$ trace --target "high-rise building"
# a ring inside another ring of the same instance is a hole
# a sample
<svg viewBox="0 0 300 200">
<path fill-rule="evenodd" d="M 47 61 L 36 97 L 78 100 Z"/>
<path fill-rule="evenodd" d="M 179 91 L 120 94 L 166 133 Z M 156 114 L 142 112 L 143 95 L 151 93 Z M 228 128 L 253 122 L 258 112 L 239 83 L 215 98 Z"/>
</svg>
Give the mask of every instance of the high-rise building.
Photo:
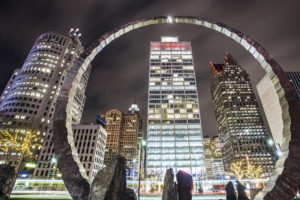
<svg viewBox="0 0 300 200">
<path fill-rule="evenodd" d="M 206 179 L 213 179 L 213 159 L 211 147 L 211 138 L 207 135 L 203 137 L 204 152 L 205 164 L 206 171 L 205 176 Z"/>
<path fill-rule="evenodd" d="M 287 75 L 289 79 L 292 83 L 294 87 L 299 98 L 300 100 L 300 72 L 286 72 Z"/>
<path fill-rule="evenodd" d="M 151 42 L 150 47 L 149 87 L 148 92 L 148 110 L 147 137 L 148 141 L 147 150 L 147 175 L 155 175 L 163 177 L 167 167 L 177 170 L 182 170 L 195 175 L 205 173 L 205 167 L 203 151 L 202 131 L 199 106 L 191 44 L 192 43 L 178 41 L 178 37 L 162 37 L 160 42 Z"/>
<path fill-rule="evenodd" d="M 245 70 L 236 62 L 231 55 L 227 53 L 223 64 L 216 64 L 210 63 L 212 68 L 211 75 L 211 91 L 217 124 L 218 135 L 223 146 L 222 151 L 224 162 L 225 171 L 230 171 L 230 164 L 234 161 L 248 157 L 253 164 L 261 165 L 266 175 L 270 175 L 274 167 L 274 162 L 272 150 L 267 143 L 268 136 L 266 130 L 262 117 L 249 76 Z"/>
<path fill-rule="evenodd" d="M 120 149 L 120 141 L 122 126 L 122 117 L 123 113 L 120 111 L 116 109 L 112 109 L 108 111 L 104 115 L 100 116 L 105 119 L 106 123 L 106 130 L 108 134 L 107 139 L 105 152 L 104 165 L 108 165 L 114 156 L 119 155 Z"/>
<path fill-rule="evenodd" d="M 214 179 L 220 179 L 224 178 L 225 173 L 221 149 L 222 145 L 220 143 L 219 137 L 216 136 L 211 139 L 208 135 L 203 137 L 204 150 L 205 164 L 206 168 L 206 172 L 204 178 L 211 180 Z"/>
<path fill-rule="evenodd" d="M 212 160 L 212 168 L 213 178 L 216 179 L 220 179 L 224 178 L 225 173 L 224 169 L 224 165 L 223 160 L 221 148 L 222 148 L 222 143 L 221 145 L 220 140 L 218 136 L 215 136 L 211 141 Z"/>
<path fill-rule="evenodd" d="M 121 155 L 125 157 L 127 166 L 132 169 L 134 168 L 137 169 L 139 161 L 139 138 L 142 134 L 142 121 L 138 111 L 140 110 L 136 104 L 132 104 L 132 105 L 129 109 L 128 113 L 123 113 L 117 109 L 113 109 L 106 112 L 105 115 L 102 115 L 106 122 L 106 130 L 108 134 L 105 153 L 105 157 L 104 161 L 105 165 L 109 164 L 112 158 L 117 155 Z"/>
<path fill-rule="evenodd" d="M 36 141 L 42 144 L 48 128 L 51 126 L 57 97 L 64 80 L 71 67 L 82 52 L 83 48 L 78 37 L 77 33 L 72 33 L 68 34 L 57 32 L 49 32 L 39 36 L 32 48 L 21 69 L 16 70 L 8 83 L 1 96 L 0 114 L 1 120 L 0 132 L 9 127 L 12 134 L 19 129 L 23 130 L 32 129 L 38 137 Z M 72 119 L 74 123 L 79 123 L 85 101 L 85 97 L 84 93 L 90 71 L 90 66 L 80 81 L 75 98 L 76 100 L 72 106 Z M 21 153 L 12 151 L 9 159 L 16 160 Z M 0 162 L 4 162 L 7 153 L 0 152 Z M 25 130 L 20 132 L 24 134 Z M 19 137 L 20 140 L 25 137 Z"/>
<path fill-rule="evenodd" d="M 86 171 L 87 175 L 92 179 L 96 176 L 97 172 L 104 167 L 104 156 L 106 143 L 107 133 L 104 128 L 100 125 L 90 124 L 76 124 L 78 125 L 73 125 L 73 129 L 75 146 L 77 149 L 79 157 Z M 54 153 L 54 146 L 52 140 L 53 132 L 52 134 L 53 129 L 49 127 L 44 143 L 43 142 L 44 149 L 40 153 L 38 159 L 37 166 L 34 171 L 33 174 L 35 178 L 60 178 L 61 174 L 57 168 L 57 160 Z"/>
</svg>

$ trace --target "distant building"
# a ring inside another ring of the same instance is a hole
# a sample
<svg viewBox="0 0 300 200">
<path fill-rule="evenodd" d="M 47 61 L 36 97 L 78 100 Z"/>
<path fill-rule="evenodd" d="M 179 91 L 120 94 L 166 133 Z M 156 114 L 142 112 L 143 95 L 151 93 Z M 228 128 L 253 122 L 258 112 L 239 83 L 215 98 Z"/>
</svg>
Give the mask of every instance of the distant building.
<svg viewBox="0 0 300 200">
<path fill-rule="evenodd" d="M 35 131 L 36 136 L 38 136 L 37 141 L 42 144 L 48 129 L 51 125 L 55 109 L 56 101 L 63 83 L 66 77 L 68 72 L 79 56 L 84 51 L 77 34 L 68 34 L 57 32 L 49 32 L 39 36 L 28 55 L 21 69 L 16 70 L 9 81 L 0 98 L 1 102 L 0 109 L 0 115 L 1 121 L 0 132 L 10 127 L 11 134 L 21 129 L 22 130 L 28 129 Z M 85 101 L 84 94 L 91 66 L 90 65 L 81 79 L 75 95 L 75 100 L 71 110 L 73 123 L 79 124 Z M 10 160 L 15 161 L 21 153 L 18 152 L 11 152 Z M 0 164 L 5 161 L 7 153 L 0 152 Z M 38 156 L 38 152 L 34 153 Z M 25 137 L 20 137 L 21 140 Z"/>
<path fill-rule="evenodd" d="M 212 170 L 213 178 L 216 179 L 220 179 L 224 178 L 225 173 L 223 160 L 222 153 L 222 145 L 218 136 L 215 136 L 211 141 L 212 160 Z"/>
<path fill-rule="evenodd" d="M 106 130 L 108 134 L 104 161 L 105 165 L 109 164 L 112 158 L 117 155 L 121 155 L 125 157 L 127 161 L 127 166 L 133 170 L 133 169 L 137 171 L 139 164 L 140 160 L 139 159 L 139 138 L 143 138 L 142 129 L 142 121 L 138 111 L 139 111 L 138 105 L 134 104 L 129 108 L 129 113 L 123 113 L 117 109 L 113 109 L 106 112 L 102 117 L 106 122 Z"/>
<path fill-rule="evenodd" d="M 204 152 L 205 168 L 205 178 L 208 179 L 213 179 L 213 160 L 211 146 L 211 138 L 207 135 L 203 137 Z"/>
<path fill-rule="evenodd" d="M 244 159 L 248 156 L 253 164 L 261 165 L 264 170 L 264 175 L 270 175 L 274 167 L 274 163 L 273 154 L 271 148 L 267 143 L 268 136 L 262 117 L 249 76 L 245 70 L 236 62 L 231 55 L 227 53 L 223 64 L 216 64 L 210 63 L 212 68 L 211 75 L 211 91 L 217 124 L 218 135 L 223 146 L 222 151 L 224 162 L 225 171 L 230 171 L 230 164 L 240 159 Z"/>
<path fill-rule="evenodd" d="M 294 87 L 299 98 L 300 100 L 300 72 L 286 72 L 287 75 L 289 79 L 292 83 Z"/>
<path fill-rule="evenodd" d="M 104 167 L 104 156 L 106 143 L 107 133 L 105 129 L 101 125 L 89 124 L 81 124 L 77 125 L 73 125 L 73 129 L 75 146 L 78 152 L 80 160 L 85 168 L 87 176 L 91 179 L 93 179 L 99 170 Z M 53 129 L 51 128 L 48 132 L 45 140 L 43 145 L 45 149 L 40 152 L 38 159 L 37 166 L 33 172 L 34 178 L 60 178 L 61 176 L 57 167 L 57 160 L 54 153 L 54 146 L 52 140 L 52 133 Z"/>
<path fill-rule="evenodd" d="M 223 178 L 225 174 L 222 153 L 221 149 L 222 145 L 220 142 L 219 137 L 216 136 L 211 139 L 208 135 L 203 137 L 204 150 L 205 162 L 206 172 L 204 177 L 209 180 L 216 179 L 214 180 L 219 180 Z"/>
<path fill-rule="evenodd" d="M 152 175 L 161 177 L 162 179 L 167 167 L 185 171 L 196 176 L 205 172 L 204 154 L 203 150 L 202 129 L 200 118 L 200 114 L 196 81 L 191 43 L 186 41 L 178 41 L 178 37 L 162 37 L 161 41 L 151 42 L 150 47 L 149 79 L 148 102 L 147 141 L 148 139 L 147 152 L 147 175 Z"/>
</svg>

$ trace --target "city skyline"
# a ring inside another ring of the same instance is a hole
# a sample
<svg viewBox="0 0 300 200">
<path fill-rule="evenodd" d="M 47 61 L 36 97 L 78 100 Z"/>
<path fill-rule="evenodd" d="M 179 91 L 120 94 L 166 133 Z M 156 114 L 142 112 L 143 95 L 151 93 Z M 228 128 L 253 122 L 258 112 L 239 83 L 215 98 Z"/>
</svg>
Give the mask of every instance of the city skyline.
<svg viewBox="0 0 300 200">
<path fill-rule="evenodd" d="M 297 71 L 297 65 L 300 61 L 296 54 L 290 54 L 284 52 L 299 52 L 299 47 L 296 42 L 300 31 L 294 19 L 299 18 L 295 7 L 273 1 L 272 11 L 267 3 L 249 3 L 243 4 L 234 2 L 224 3 L 197 3 L 193 1 L 187 8 L 181 9 L 180 4 L 168 5 L 143 1 L 137 4 L 131 3 L 120 3 L 125 9 L 118 7 L 110 6 L 107 12 L 101 16 L 97 17 L 100 7 L 91 9 L 88 5 L 75 4 L 71 6 L 57 4 L 58 2 L 43 4 L 30 3 L 22 9 L 33 14 L 18 19 L 22 26 L 7 22 L 17 17 L 18 6 L 12 6 L 8 3 L 2 7 L 9 11 L 14 11 L 10 14 L 5 12 L 1 13 L 7 21 L 1 21 L 5 26 L 7 30 L 1 37 L 1 66 L 5 66 L 2 70 L 0 86 L 1 91 L 11 75 L 13 70 L 21 66 L 31 46 L 37 35 L 50 30 L 68 31 L 70 27 L 79 27 L 83 35 L 81 39 L 86 44 L 98 36 L 116 26 L 128 21 L 146 16 L 160 15 L 167 13 L 171 14 L 175 13 L 185 15 L 188 9 L 189 14 L 217 19 L 241 30 L 260 42 L 279 62 L 286 71 Z M 87 88 L 87 100 L 83 118 L 85 122 L 94 120 L 97 114 L 114 107 L 125 111 L 128 104 L 132 103 L 133 97 L 137 95 L 137 101 L 144 119 L 146 114 L 146 95 L 147 82 L 145 78 L 147 74 L 147 58 L 146 53 L 149 48 L 148 41 L 157 40 L 164 34 L 179 36 L 184 40 L 193 42 L 197 83 L 200 102 L 201 113 L 205 113 L 205 117 L 201 119 L 203 123 L 203 133 L 211 136 L 216 135 L 215 123 L 209 92 L 209 60 L 221 61 L 225 51 L 229 50 L 246 69 L 249 73 L 254 85 L 261 77 L 258 65 L 248 54 L 235 44 L 214 32 L 203 28 L 191 27 L 186 30 L 185 25 L 159 25 L 155 27 L 150 27 L 129 34 L 112 43 L 93 63 L 94 67 Z M 38 21 L 32 21 L 31 17 L 40 14 L 37 10 L 47 7 L 54 8 L 53 12 L 47 11 L 48 16 Z M 108 85 L 104 84 L 107 80 L 106 76 L 113 81 L 120 80 L 123 84 L 120 88 L 113 84 Z M 227 9 L 235 9 L 235 14 L 217 14 Z M 79 7 L 87 8 L 75 16 L 71 12 L 71 10 L 79 10 Z M 280 16 L 273 16 L 271 21 L 267 16 L 274 12 L 281 12 Z M 34 28 L 29 31 L 24 26 L 29 23 L 34 23 Z M 63 22 L 53 23 L 58 16 L 64 16 Z M 56 10 L 57 5 L 64 6 L 66 12 Z M 120 17 L 113 16 L 114 10 L 120 10 Z M 120 94 L 118 99 L 109 94 Z M 18 48 L 14 49 L 13 44 L 18 44 Z M 143 38 L 139 43 L 136 38 Z M 12 31 L 18 29 L 17 35 Z M 118 59 L 107 59 L 114 56 Z M 121 105 L 119 98 L 123 100 L 122 107 Z M 130 73 L 131 69 L 138 73 Z M 7 41 L 14 41 L 10 45 Z M 139 11 L 135 15 L 133 11 Z M 275 45 L 274 40 L 279 42 Z M 126 8 L 131 8 L 128 12 Z M 267 30 L 263 26 L 268 26 Z M 98 87 L 93 87 L 96 83 Z M 212 10 L 217 12 L 208 12 Z M 262 27 L 257 29 L 253 27 Z"/>
<path fill-rule="evenodd" d="M 299 135 L 300 101 L 293 88 L 299 89 L 300 33 L 298 3 L 291 4 L 277 0 L 271 2 L 255 0 L 248 2 L 214 0 L 207 2 L 199 0 L 133 1 L 116 0 L 113 4 L 95 0 L 79 2 L 53 0 L 44 2 L 29 0 L 26 4 L 12 1 L 0 3 L 0 26 L 5 27 L 6 31 L 0 31 L 0 112 L 1 116 L 0 145 L 0 179 L 5 182 L 2 186 L 6 200 L 17 193 L 56 195 L 64 191 L 74 199 L 87 199 L 102 195 L 107 197 L 136 195 L 138 200 L 146 194 L 152 196 L 161 194 L 181 197 L 185 195 L 215 196 L 226 195 L 227 199 L 236 187 L 240 198 L 242 193 L 258 200 L 267 199 L 291 199 L 299 194 L 299 176 L 300 166 L 297 159 L 300 149 Z"/>
</svg>

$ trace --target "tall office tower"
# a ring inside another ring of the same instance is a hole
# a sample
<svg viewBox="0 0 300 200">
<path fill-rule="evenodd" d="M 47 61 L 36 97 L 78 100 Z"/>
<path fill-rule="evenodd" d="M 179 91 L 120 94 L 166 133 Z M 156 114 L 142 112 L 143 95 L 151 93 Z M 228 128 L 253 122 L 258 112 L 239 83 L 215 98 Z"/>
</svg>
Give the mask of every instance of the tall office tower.
<svg viewBox="0 0 300 200">
<path fill-rule="evenodd" d="M 287 75 L 289 79 L 292 83 L 294 87 L 299 98 L 300 100 L 300 72 L 286 72 Z"/>
<path fill-rule="evenodd" d="M 0 115 L 1 119 L 1 130 L 10 128 L 11 133 L 21 129 L 21 134 L 25 133 L 24 129 L 30 129 L 35 130 L 36 135 L 39 136 L 37 142 L 43 143 L 47 130 L 52 121 L 57 97 L 64 80 L 68 72 L 75 61 L 83 51 L 83 48 L 76 33 L 65 34 L 58 32 L 49 32 L 39 36 L 31 50 L 21 69 L 17 70 L 13 75 L 3 93 L 1 97 Z M 72 106 L 72 118 L 74 123 L 79 123 L 85 99 L 84 92 L 89 74 L 90 66 L 86 73 L 80 81 L 80 85 L 75 96 L 76 101 Z M 21 153 L 16 152 L 11 152 L 10 160 L 16 160 Z M 4 162 L 6 156 L 4 152 L 0 152 L 0 162 Z M 21 139 L 25 137 L 18 137 Z"/>
<path fill-rule="evenodd" d="M 253 164 L 257 164 L 262 166 L 264 170 L 264 175 L 270 175 L 274 167 L 273 152 L 266 142 L 268 137 L 259 107 L 255 97 L 255 94 L 247 72 L 235 61 L 231 55 L 227 53 L 224 64 L 216 64 L 210 63 L 212 68 L 211 77 L 211 91 L 216 118 L 218 134 L 222 143 L 224 144 L 222 151 L 224 162 L 225 171 L 229 171 L 231 163 L 239 159 L 245 159 L 247 156 Z"/>
<path fill-rule="evenodd" d="M 0 97 L 0 108 L 2 103 L 6 97 L 7 96 L 10 89 L 13 85 L 14 82 L 20 71 L 20 69 L 15 69 L 12 76 L 11 77 L 2 93 Z"/>
<path fill-rule="evenodd" d="M 117 155 L 121 155 L 125 157 L 127 161 L 126 163 L 129 168 L 133 168 L 137 169 L 137 166 L 139 162 L 138 139 L 139 135 L 141 135 L 142 126 L 142 122 L 139 113 L 139 109 L 137 105 L 133 104 L 129 109 L 129 113 L 123 113 L 117 109 L 113 109 L 106 112 L 105 115 L 102 115 L 106 122 L 106 130 L 108 134 L 105 153 L 105 157 L 104 161 L 105 165 L 109 164 L 112 158 Z"/>
<path fill-rule="evenodd" d="M 129 112 L 125 114 L 123 114 L 123 118 L 121 135 L 120 144 L 120 155 L 124 156 L 126 158 L 127 162 L 127 166 L 130 168 L 136 168 L 137 170 L 139 160 L 138 155 L 139 155 L 138 148 L 139 141 L 138 140 L 138 136 L 141 131 L 141 127 L 142 127 L 140 122 L 139 109 L 140 108 L 136 107 L 138 109 L 133 109 L 133 104 L 130 109 L 129 107 Z"/>
<path fill-rule="evenodd" d="M 119 155 L 120 150 L 120 139 L 122 127 L 122 112 L 116 109 L 111 109 L 104 114 L 106 115 L 102 115 L 102 118 L 104 118 L 106 122 L 106 130 L 108 134 L 107 139 L 105 152 L 104 163 L 106 165 L 108 165 L 114 156 Z"/>
<path fill-rule="evenodd" d="M 201 174 L 205 172 L 202 137 L 202 132 L 198 99 L 191 44 L 190 42 L 180 42 L 177 37 L 162 37 L 160 42 L 151 42 L 150 47 L 149 87 L 148 94 L 148 112 L 147 135 L 148 138 L 146 166 L 148 175 L 164 175 L 166 168 L 172 168 L 176 170 L 182 170 L 194 175 Z"/>
<path fill-rule="evenodd" d="M 213 178 L 216 179 L 220 179 L 224 178 L 225 173 L 224 169 L 224 165 L 223 160 L 221 148 L 222 148 L 222 143 L 221 145 L 220 140 L 218 136 L 215 136 L 211 141 L 212 160 L 212 164 Z"/>
<path fill-rule="evenodd" d="M 206 171 L 205 176 L 206 179 L 213 179 L 213 166 L 212 168 L 213 163 L 213 159 L 211 147 L 211 138 L 207 135 L 203 137 L 204 152 L 205 164 Z"/>
<path fill-rule="evenodd" d="M 104 128 L 100 125 L 90 124 L 76 124 L 78 125 L 73 125 L 73 129 L 75 146 L 77 149 L 80 160 L 85 168 L 87 175 L 92 179 L 96 176 L 97 172 L 104 167 L 104 156 L 106 143 L 107 133 Z M 44 143 L 44 148 L 39 155 L 37 166 L 34 170 L 33 174 L 35 178 L 60 178 L 61 174 L 57 168 L 57 160 L 54 153 L 54 146 L 52 140 L 52 133 L 53 129 L 49 127 Z"/>
</svg>

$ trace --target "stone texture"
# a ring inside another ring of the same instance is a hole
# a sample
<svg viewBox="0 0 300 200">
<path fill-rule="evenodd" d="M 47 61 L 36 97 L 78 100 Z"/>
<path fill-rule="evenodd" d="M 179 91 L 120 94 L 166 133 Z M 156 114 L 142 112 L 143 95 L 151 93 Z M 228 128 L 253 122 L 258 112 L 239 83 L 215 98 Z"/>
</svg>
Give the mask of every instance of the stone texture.
<svg viewBox="0 0 300 200">
<path fill-rule="evenodd" d="M 229 181 L 225 188 L 226 194 L 226 200 L 237 200 L 235 190 L 232 182 L 230 181 Z"/>
<path fill-rule="evenodd" d="M 134 191 L 128 188 L 126 188 L 126 168 L 125 170 L 126 165 L 125 158 L 121 156 L 117 156 L 112 159 L 112 160 L 110 164 L 106 167 L 98 172 L 91 186 L 90 194 L 88 199 L 91 200 L 136 200 L 136 197 Z"/>
<path fill-rule="evenodd" d="M 178 190 L 178 194 L 179 200 L 192 200 L 192 195 L 193 183 L 192 176 L 189 174 L 185 172 L 180 170 L 177 174 L 176 176 L 177 180 Z"/>
<path fill-rule="evenodd" d="M 295 195 L 300 183 L 300 159 L 294 159 L 300 156 L 299 149 L 288 145 L 300 146 L 300 104 L 293 87 L 283 70 L 274 58 L 259 44 L 255 40 L 243 33 L 225 24 L 205 18 L 188 16 L 174 16 L 174 23 L 182 23 L 195 24 L 213 29 L 219 28 L 218 31 L 226 35 L 236 41 L 240 44 L 257 59 L 261 66 L 267 73 L 272 80 L 278 96 L 282 110 L 282 117 L 284 122 L 283 133 L 283 142 L 282 146 L 284 150 L 279 163 L 275 168 L 282 168 L 284 165 L 284 170 L 276 170 L 263 192 L 258 196 L 263 197 L 268 191 L 268 194 L 265 199 L 291 199 L 290 197 Z M 63 137 L 62 140 L 56 140 L 53 142 L 59 144 L 55 149 L 56 155 L 59 148 L 66 148 L 66 151 L 61 151 L 60 155 L 64 154 L 68 161 L 66 165 L 57 166 L 62 173 L 68 175 L 63 175 L 63 179 L 73 199 L 87 199 L 78 197 L 76 193 L 78 188 L 85 197 L 86 192 L 84 192 L 89 185 L 84 174 L 78 171 L 82 167 L 78 159 L 77 153 L 74 144 L 71 127 L 72 121 L 70 117 L 70 111 L 67 105 L 71 103 L 74 95 L 74 91 L 72 92 L 77 85 L 79 81 L 76 82 L 75 76 L 79 74 L 76 79 L 81 78 L 78 69 L 76 74 L 74 69 L 74 74 L 72 74 L 70 79 L 64 83 L 56 105 L 60 108 L 55 110 L 55 114 L 59 119 L 56 121 L 65 123 L 64 129 L 59 132 L 65 135 L 69 132 L 69 137 Z M 129 30 L 133 30 L 139 27 L 147 26 L 152 24 L 167 23 L 167 16 L 160 16 L 143 19 L 131 22 L 121 26 L 105 34 L 94 41 L 84 52 L 81 56 L 83 69 L 85 69 L 99 52 L 110 42 L 115 38 L 114 34 L 120 31 L 123 32 L 125 28 L 134 27 Z M 277 178 L 275 186 L 271 184 L 274 178 Z M 111 37 L 114 38 L 107 43 L 106 39 Z M 56 118 L 54 115 L 54 128 L 55 130 Z M 76 174 L 73 179 L 72 172 Z M 68 126 L 69 131 L 65 128 Z"/>
<path fill-rule="evenodd" d="M 251 188 L 250 191 L 250 198 L 251 200 L 255 198 L 255 196 L 264 188 Z"/>
<path fill-rule="evenodd" d="M 246 194 L 245 192 L 245 188 L 244 185 L 242 185 L 238 180 L 237 182 L 237 186 L 238 196 L 238 200 L 249 200 L 249 199 Z"/>
<path fill-rule="evenodd" d="M 162 197 L 162 200 L 178 200 L 177 187 L 176 183 L 174 181 L 174 175 L 173 170 L 174 169 L 170 168 L 168 169 L 167 169 L 164 180 L 164 185 Z"/>
<path fill-rule="evenodd" d="M 82 75 L 81 63 L 79 59 L 72 67 L 68 73 L 56 103 L 56 107 L 54 115 L 53 124 L 53 137 L 54 149 L 58 162 L 58 168 L 62 173 L 62 177 L 67 188 L 73 200 L 87 200 L 88 198 L 90 188 L 90 184 L 85 173 L 85 171 L 78 157 L 77 149 L 75 147 L 72 130 L 72 120 L 70 116 L 70 103 L 72 103 L 79 77 L 77 77 Z"/>
<path fill-rule="evenodd" d="M 1 166 L 0 164 L 0 200 L 7 200 L 9 197 L 12 190 L 12 188 L 14 185 L 16 172 L 15 174 L 15 168 L 11 166 L 6 164 L 2 164 Z"/>
</svg>

